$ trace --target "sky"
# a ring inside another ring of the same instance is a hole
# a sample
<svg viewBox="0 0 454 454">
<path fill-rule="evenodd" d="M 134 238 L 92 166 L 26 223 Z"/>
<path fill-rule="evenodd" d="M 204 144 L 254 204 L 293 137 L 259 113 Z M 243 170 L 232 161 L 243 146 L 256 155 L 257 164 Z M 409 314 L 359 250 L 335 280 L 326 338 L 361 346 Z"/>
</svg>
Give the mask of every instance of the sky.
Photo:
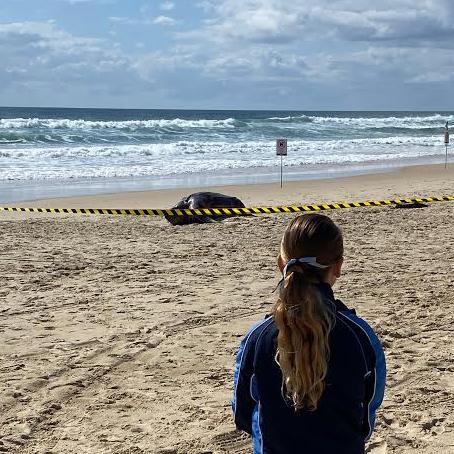
<svg viewBox="0 0 454 454">
<path fill-rule="evenodd" d="M 0 0 L 0 106 L 102 107 L 121 108 L 320 110 L 425 110 L 454 109 L 454 0 L 133 0 Z"/>
</svg>

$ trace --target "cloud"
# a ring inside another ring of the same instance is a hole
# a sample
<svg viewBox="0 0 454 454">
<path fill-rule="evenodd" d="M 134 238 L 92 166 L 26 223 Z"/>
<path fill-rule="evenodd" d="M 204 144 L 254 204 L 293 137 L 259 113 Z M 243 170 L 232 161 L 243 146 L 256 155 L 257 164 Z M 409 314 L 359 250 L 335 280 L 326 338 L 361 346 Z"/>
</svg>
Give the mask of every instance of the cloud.
<svg viewBox="0 0 454 454">
<path fill-rule="evenodd" d="M 362 0 L 278 0 L 205 0 L 197 4 L 206 14 L 205 25 L 178 35 L 182 46 L 190 42 L 197 51 L 199 61 L 205 62 L 203 72 L 214 77 L 236 77 L 240 74 L 247 78 L 263 79 L 297 77 L 302 81 L 353 80 L 359 78 L 354 66 L 360 65 L 365 72 L 377 78 L 385 74 L 390 81 L 393 76 L 401 81 L 436 80 L 431 64 L 436 64 L 445 75 L 451 71 L 450 56 L 452 52 L 454 35 L 454 2 L 447 0 L 383 0 L 379 3 Z M 432 53 L 422 52 L 432 48 Z M 437 79 L 444 80 L 451 75 Z"/>
<path fill-rule="evenodd" d="M 169 11 L 176 7 L 173 1 L 161 0 L 155 3 L 143 2 L 137 17 L 112 16 L 107 19 L 116 24 L 149 26 L 149 34 L 164 32 L 157 27 L 167 27 L 165 43 L 158 40 L 160 50 L 150 52 L 147 44 L 128 53 L 110 41 L 76 36 L 64 31 L 52 22 L 26 22 L 0 25 L 0 53 L 3 57 L 0 72 L 0 91 L 14 86 L 16 91 L 49 89 L 70 91 L 76 87 L 95 92 L 136 93 L 141 99 L 140 90 L 151 90 L 175 101 L 189 99 L 187 87 L 204 99 L 204 89 L 216 100 L 220 90 L 229 104 L 234 99 L 244 104 L 250 99 L 262 107 L 268 96 L 285 93 L 289 100 L 300 99 L 300 92 L 311 99 L 330 99 L 336 96 L 343 101 L 355 95 L 361 104 L 363 99 L 379 99 L 381 93 L 389 92 L 399 97 L 417 97 L 422 87 L 440 87 L 454 81 L 454 65 L 452 57 L 454 34 L 454 0 L 383 0 L 377 3 L 366 0 L 223 0 L 199 0 L 190 6 L 198 9 L 196 17 L 184 22 L 174 19 Z M 101 3 L 114 0 L 82 0 Z M 370 87 L 382 87 L 381 91 Z"/>
<path fill-rule="evenodd" d="M 388 80 L 392 83 L 435 83 L 453 79 L 454 73 L 450 58 L 454 33 L 454 2 L 447 0 L 383 0 L 379 4 L 364 0 L 295 0 L 291 3 L 286 0 L 203 0 L 196 4 L 206 15 L 198 27 L 171 35 L 177 40 L 164 52 L 144 53 L 138 56 L 132 66 L 141 78 L 150 82 L 166 84 L 172 74 L 188 71 L 197 79 L 219 81 L 224 83 L 246 81 L 262 84 L 297 83 L 301 84 L 338 85 L 341 91 L 344 86 Z M 153 18 L 135 19 L 111 16 L 110 21 L 134 25 L 138 23 L 171 26 L 178 22 L 170 16 L 161 15 Z M 169 10 L 174 6 L 174 2 L 163 2 L 159 6 Z"/>
<path fill-rule="evenodd" d="M 134 19 L 129 17 L 123 16 L 111 16 L 108 18 L 110 22 L 118 24 L 132 25 L 136 25 L 143 22 L 142 20 Z"/>
<path fill-rule="evenodd" d="M 145 18 L 141 19 L 123 16 L 110 16 L 108 19 L 111 23 L 125 25 L 133 25 L 131 26 L 140 25 L 151 25 L 154 23 L 153 20 Z"/>
<path fill-rule="evenodd" d="M 170 17 L 162 15 L 155 17 L 152 21 L 153 25 L 154 24 L 165 26 L 172 26 L 176 24 L 176 20 Z"/>
<path fill-rule="evenodd" d="M 433 42 L 454 37 L 454 2 L 447 0 L 383 0 L 379 3 L 360 0 L 295 0 L 291 2 L 284 0 L 220 0 L 212 1 L 206 0 L 200 5 L 213 15 L 213 22 L 199 32 L 218 40 L 246 40 L 252 42 L 299 42 L 308 39 L 340 38 L 349 41 L 366 41 L 399 40 Z"/>
<path fill-rule="evenodd" d="M 3 90 L 9 87 L 19 91 L 27 90 L 46 89 L 53 91 L 75 89 L 79 86 L 90 91 L 110 92 L 138 82 L 139 78 L 136 72 L 132 71 L 130 59 L 119 50 L 117 46 L 100 39 L 87 38 L 75 36 L 59 29 L 53 21 L 47 22 L 27 22 L 0 24 L 0 52 L 2 56 L 2 69 L 0 69 Z"/>
<path fill-rule="evenodd" d="M 159 6 L 161 10 L 166 11 L 170 11 L 174 9 L 175 8 L 175 4 L 171 1 L 166 1 L 162 3 L 161 2 L 160 6 Z"/>
</svg>

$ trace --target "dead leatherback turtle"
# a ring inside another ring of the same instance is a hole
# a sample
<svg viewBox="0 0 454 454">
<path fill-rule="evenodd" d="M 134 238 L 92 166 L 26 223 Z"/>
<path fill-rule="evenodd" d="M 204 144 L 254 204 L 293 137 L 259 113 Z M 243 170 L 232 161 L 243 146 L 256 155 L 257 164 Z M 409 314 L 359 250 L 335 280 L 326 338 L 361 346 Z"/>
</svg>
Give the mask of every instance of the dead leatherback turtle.
<svg viewBox="0 0 454 454">
<path fill-rule="evenodd" d="M 220 208 L 244 208 L 245 206 L 238 198 L 218 193 L 210 192 L 199 192 L 190 195 L 184 198 L 173 208 L 182 209 Z M 165 218 L 173 225 L 184 225 L 196 223 L 199 224 L 222 220 L 230 216 L 221 215 L 211 216 L 193 214 L 195 215 L 175 215 L 171 216 L 164 212 Z"/>
</svg>

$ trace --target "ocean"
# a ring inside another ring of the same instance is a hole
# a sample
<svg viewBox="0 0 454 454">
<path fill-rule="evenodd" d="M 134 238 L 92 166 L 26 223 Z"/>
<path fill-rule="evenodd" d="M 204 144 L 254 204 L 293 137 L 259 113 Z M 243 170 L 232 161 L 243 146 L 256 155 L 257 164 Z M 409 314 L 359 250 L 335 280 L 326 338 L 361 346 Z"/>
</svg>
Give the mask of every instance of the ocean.
<svg viewBox="0 0 454 454">
<path fill-rule="evenodd" d="M 454 112 L 424 112 L 226 111 L 22 108 L 0 108 L 0 203 L 52 196 L 157 188 L 202 186 L 218 184 L 272 182 L 279 179 L 280 158 L 276 157 L 275 142 L 278 138 L 288 138 L 288 156 L 284 158 L 284 178 L 289 180 L 347 175 L 416 164 L 444 162 L 443 130 L 446 121 L 454 122 Z"/>
</svg>

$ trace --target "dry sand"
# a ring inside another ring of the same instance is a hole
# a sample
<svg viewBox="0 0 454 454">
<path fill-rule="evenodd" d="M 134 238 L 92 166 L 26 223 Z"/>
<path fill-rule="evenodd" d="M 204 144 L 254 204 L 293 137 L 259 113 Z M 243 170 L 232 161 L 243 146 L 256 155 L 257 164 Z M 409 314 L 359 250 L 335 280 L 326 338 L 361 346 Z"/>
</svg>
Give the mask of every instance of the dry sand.
<svg viewBox="0 0 454 454">
<path fill-rule="evenodd" d="M 1 352 L 0 375 L 0 453 L 145 453 L 212 454 L 250 452 L 250 441 L 234 431 L 230 409 L 234 355 L 246 327 L 269 311 L 275 297 L 270 293 L 278 279 L 275 264 L 280 236 L 294 214 L 231 219 L 222 223 L 174 227 L 157 218 L 22 215 L 0 214 L 0 328 Z M 346 241 L 345 273 L 335 286 L 336 294 L 374 326 L 384 342 L 389 370 L 386 395 L 368 453 L 454 453 L 454 288 L 452 277 L 454 266 L 454 203 L 449 201 L 420 209 L 370 208 L 331 211 L 329 215 L 343 227 Z M 412 195 L 452 193 L 454 171 L 432 166 L 406 169 L 386 174 L 288 184 L 282 193 L 276 185 L 223 188 L 224 192 L 239 195 L 249 204 L 332 201 Z M 34 206 L 168 207 L 189 190 L 125 194 L 38 202 Z"/>
</svg>

